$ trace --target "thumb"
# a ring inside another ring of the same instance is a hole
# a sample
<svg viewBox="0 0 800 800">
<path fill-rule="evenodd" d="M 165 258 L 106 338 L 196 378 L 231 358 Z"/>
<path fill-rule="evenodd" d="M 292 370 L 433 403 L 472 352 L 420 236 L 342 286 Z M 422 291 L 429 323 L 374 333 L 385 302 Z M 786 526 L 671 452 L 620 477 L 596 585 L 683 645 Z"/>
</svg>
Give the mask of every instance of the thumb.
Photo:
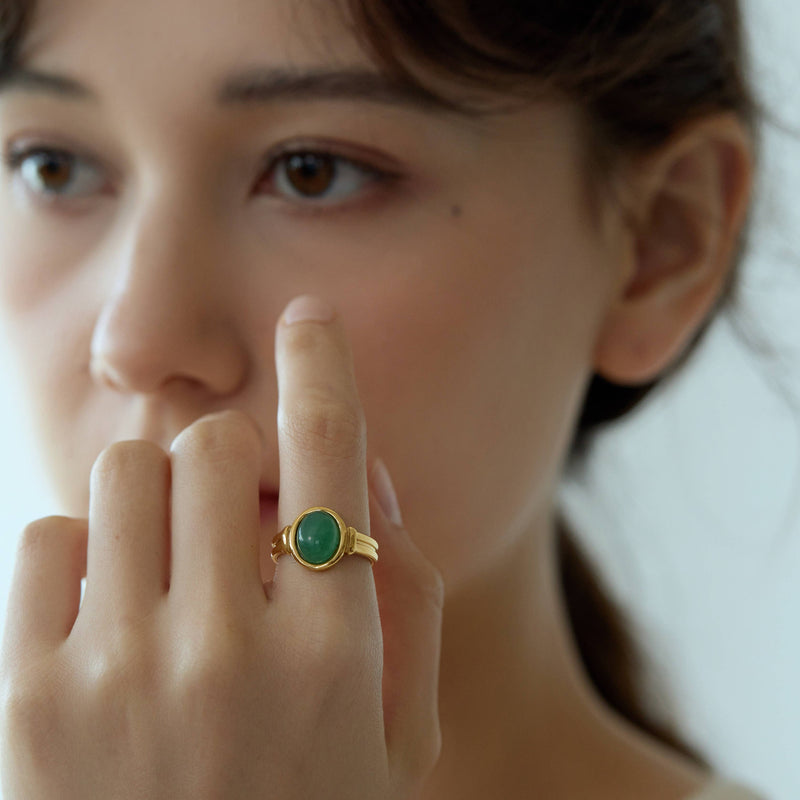
<svg viewBox="0 0 800 800">
<path fill-rule="evenodd" d="M 423 780 L 437 762 L 441 746 L 441 735 L 438 710 L 438 690 L 444 586 L 440 573 L 414 544 L 402 523 L 396 497 L 388 471 L 381 460 L 377 458 L 370 471 L 370 518 L 371 534 L 379 543 L 379 559 L 373 569 L 384 641 L 383 701 L 387 750 L 392 770 L 414 783 Z"/>
</svg>

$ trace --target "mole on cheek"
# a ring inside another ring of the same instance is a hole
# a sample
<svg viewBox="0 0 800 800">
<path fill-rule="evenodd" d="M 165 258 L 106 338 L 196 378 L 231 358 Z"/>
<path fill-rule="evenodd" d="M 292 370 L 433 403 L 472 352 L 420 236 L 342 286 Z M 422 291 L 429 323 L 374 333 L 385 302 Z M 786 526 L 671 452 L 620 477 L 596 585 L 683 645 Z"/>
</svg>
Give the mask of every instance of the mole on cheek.
<svg viewBox="0 0 800 800">
<path fill-rule="evenodd" d="M 453 205 L 451 208 L 451 216 L 454 218 L 458 218 L 462 216 L 462 207 L 459 205 Z"/>
</svg>

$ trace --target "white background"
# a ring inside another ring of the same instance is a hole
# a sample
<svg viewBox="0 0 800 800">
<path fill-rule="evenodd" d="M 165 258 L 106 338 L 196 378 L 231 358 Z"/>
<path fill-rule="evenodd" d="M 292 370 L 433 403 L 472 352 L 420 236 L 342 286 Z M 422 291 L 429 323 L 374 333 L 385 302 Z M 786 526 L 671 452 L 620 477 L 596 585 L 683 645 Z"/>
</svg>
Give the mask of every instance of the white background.
<svg viewBox="0 0 800 800">
<path fill-rule="evenodd" d="M 719 769 L 778 800 L 800 799 L 800 446 L 800 399 L 800 142 L 768 126 L 764 170 L 759 193 L 752 249 L 747 263 L 746 307 L 736 315 L 721 318 L 687 370 L 668 388 L 630 418 L 597 439 L 587 471 L 566 481 L 562 496 L 573 524 L 579 528 L 616 594 L 632 611 L 634 631 L 653 667 L 648 679 L 654 711 L 676 723 Z M 46 485 L 33 447 L 26 411 L 15 393 L 11 362 L 0 344 L 0 484 L 0 613 L 3 619 L 17 536 L 29 520 L 61 512 Z M 749 12 L 760 87 L 772 110 L 800 131 L 800 8 L 794 0 L 751 0 Z M 732 323 L 746 321 L 749 313 L 778 355 L 769 358 L 741 344 Z M 788 400 L 769 385 L 774 378 L 789 390 Z"/>
<path fill-rule="evenodd" d="M 636 636 L 652 667 L 647 681 L 654 711 L 677 727 L 717 768 L 778 800 L 800 799 L 800 249 L 800 7 L 795 0 L 751 0 L 748 13 L 754 41 L 759 87 L 772 112 L 798 130 L 793 138 L 768 125 L 765 156 L 742 306 L 719 320 L 685 372 L 640 411 L 597 438 L 587 469 L 565 483 L 562 497 L 569 515 L 633 619 Z M 754 346 L 742 342 L 742 329 L 757 338 Z M 775 352 L 766 354 L 757 349 L 760 338 Z"/>
</svg>

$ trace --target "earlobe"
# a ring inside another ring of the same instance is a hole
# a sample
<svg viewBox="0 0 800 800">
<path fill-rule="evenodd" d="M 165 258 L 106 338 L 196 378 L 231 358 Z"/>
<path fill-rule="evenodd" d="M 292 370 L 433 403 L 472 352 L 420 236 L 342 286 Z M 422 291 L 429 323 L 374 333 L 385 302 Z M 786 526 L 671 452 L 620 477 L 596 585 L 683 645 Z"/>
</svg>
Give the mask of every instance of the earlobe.
<svg viewBox="0 0 800 800">
<path fill-rule="evenodd" d="M 624 385 L 637 385 L 652 381 L 674 361 L 688 345 L 721 294 L 730 275 L 734 253 L 746 214 L 752 185 L 753 161 L 753 142 L 743 122 L 733 115 L 725 114 L 705 119 L 680 132 L 654 155 L 638 164 L 631 174 L 636 202 L 634 227 L 628 231 L 626 251 L 632 264 L 631 276 L 612 305 L 596 341 L 593 369 L 607 380 Z"/>
</svg>

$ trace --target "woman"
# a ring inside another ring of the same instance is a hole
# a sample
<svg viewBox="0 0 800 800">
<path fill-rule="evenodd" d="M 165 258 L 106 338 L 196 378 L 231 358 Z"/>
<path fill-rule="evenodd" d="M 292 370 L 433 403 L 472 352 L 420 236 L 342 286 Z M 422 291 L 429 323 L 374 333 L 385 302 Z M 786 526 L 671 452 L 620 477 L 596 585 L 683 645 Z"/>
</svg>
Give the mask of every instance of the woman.
<svg viewBox="0 0 800 800">
<path fill-rule="evenodd" d="M 559 530 L 554 499 L 560 473 L 587 429 L 628 409 L 683 358 L 733 285 L 738 242 L 745 223 L 755 156 L 755 123 L 734 1 L 567 4 L 440 3 L 187 0 L 5 0 L 0 125 L 5 157 L 0 212 L 2 314 L 36 415 L 45 460 L 67 515 L 32 522 L 21 538 L 3 648 L 3 788 L 8 798 L 542 798 L 751 798 L 750 793 L 713 780 L 699 763 L 614 711 L 591 682 L 575 644 L 560 581 L 558 553 L 576 563 Z M 357 531 L 358 550 L 330 565 L 348 526 Z"/>
</svg>

